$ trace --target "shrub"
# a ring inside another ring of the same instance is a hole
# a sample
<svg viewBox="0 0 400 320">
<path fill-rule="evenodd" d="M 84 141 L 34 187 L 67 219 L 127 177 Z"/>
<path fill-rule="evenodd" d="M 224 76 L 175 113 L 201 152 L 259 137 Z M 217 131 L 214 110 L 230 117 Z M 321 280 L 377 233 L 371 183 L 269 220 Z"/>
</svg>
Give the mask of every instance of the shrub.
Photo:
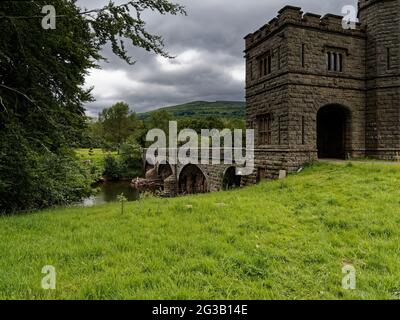
<svg viewBox="0 0 400 320">
<path fill-rule="evenodd" d="M 78 201 L 91 194 L 91 177 L 88 168 L 81 164 L 74 154 L 67 150 L 61 150 L 57 153 L 50 152 L 47 148 L 40 153 L 33 150 L 25 139 L 8 136 L 0 145 L 0 213 L 5 213 L 42 208 L 55 205 L 63 205 Z"/>
<path fill-rule="evenodd" d="M 120 156 L 116 157 L 109 155 L 105 157 L 104 162 L 104 175 L 107 179 L 114 180 L 118 180 L 122 178 L 132 178 L 141 175 L 142 171 L 142 159 L 141 157 L 142 151 L 140 146 L 132 136 L 119 148 Z"/>
<path fill-rule="evenodd" d="M 123 144 L 122 145 L 120 149 L 121 158 L 123 162 L 133 166 L 136 165 L 141 162 L 141 155 L 142 151 L 140 146 L 136 141 L 135 139 L 131 138 L 130 138 Z"/>
<path fill-rule="evenodd" d="M 119 180 L 122 176 L 122 167 L 119 161 L 114 157 L 110 155 L 109 155 L 105 157 L 104 162 L 104 176 L 111 180 Z"/>
<path fill-rule="evenodd" d="M 121 161 L 121 166 L 124 176 L 132 177 L 136 175 L 136 176 L 141 174 L 143 169 L 142 156 L 142 150 L 140 146 L 132 136 L 120 147 Z"/>
</svg>

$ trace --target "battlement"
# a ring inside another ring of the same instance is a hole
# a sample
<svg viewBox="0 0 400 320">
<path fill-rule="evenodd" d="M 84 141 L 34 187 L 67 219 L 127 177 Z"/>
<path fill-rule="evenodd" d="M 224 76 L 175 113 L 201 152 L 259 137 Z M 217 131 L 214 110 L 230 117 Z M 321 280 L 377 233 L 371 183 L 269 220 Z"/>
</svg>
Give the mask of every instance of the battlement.
<svg viewBox="0 0 400 320">
<path fill-rule="evenodd" d="M 317 28 L 326 31 L 330 31 L 359 36 L 364 36 L 365 32 L 359 23 L 356 24 L 356 29 L 349 29 L 347 30 L 342 27 L 343 16 L 328 14 L 322 17 L 319 15 L 312 13 L 307 13 L 303 14 L 300 7 L 290 6 L 286 6 L 278 12 L 278 16 L 274 18 L 265 25 L 255 32 L 250 34 L 245 37 L 246 43 L 246 47 L 248 47 L 262 39 L 266 38 L 279 30 L 284 26 L 289 24 L 311 28 Z"/>
</svg>

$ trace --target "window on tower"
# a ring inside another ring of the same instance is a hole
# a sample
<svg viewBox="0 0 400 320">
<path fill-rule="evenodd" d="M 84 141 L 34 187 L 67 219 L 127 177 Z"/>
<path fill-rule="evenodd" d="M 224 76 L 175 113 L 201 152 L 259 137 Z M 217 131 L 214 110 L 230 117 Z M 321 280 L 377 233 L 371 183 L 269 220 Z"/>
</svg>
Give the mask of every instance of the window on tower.
<svg viewBox="0 0 400 320">
<path fill-rule="evenodd" d="M 341 53 L 329 51 L 326 56 L 327 62 L 327 67 L 328 71 L 341 72 L 343 72 L 343 54 Z"/>
<path fill-rule="evenodd" d="M 269 50 L 266 54 L 264 54 L 257 59 L 258 61 L 259 78 L 260 77 L 262 77 L 268 75 L 272 72 L 272 56 Z"/>
<path fill-rule="evenodd" d="M 267 114 L 261 115 L 257 117 L 258 138 L 259 144 L 263 145 L 267 144 L 271 144 L 272 136 L 272 119 L 271 114 Z"/>
<path fill-rule="evenodd" d="M 390 70 L 391 68 L 391 52 L 390 48 L 386 48 L 387 53 L 386 51 L 387 65 L 387 70 Z"/>
</svg>

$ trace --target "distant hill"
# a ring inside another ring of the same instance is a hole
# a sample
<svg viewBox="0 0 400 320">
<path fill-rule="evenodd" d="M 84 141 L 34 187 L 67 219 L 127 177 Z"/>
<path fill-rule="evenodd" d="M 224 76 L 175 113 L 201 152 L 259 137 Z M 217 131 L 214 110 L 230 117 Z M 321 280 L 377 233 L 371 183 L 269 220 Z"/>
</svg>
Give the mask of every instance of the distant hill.
<svg viewBox="0 0 400 320">
<path fill-rule="evenodd" d="M 139 113 L 138 115 L 140 119 L 145 120 L 149 118 L 152 112 L 160 110 L 166 110 L 170 114 L 172 119 L 176 120 L 182 118 L 198 118 L 211 116 L 216 117 L 228 119 L 244 119 L 245 115 L 245 102 L 235 101 L 220 101 L 212 102 L 200 101 L 192 102 L 180 105 L 166 107 L 144 113 Z"/>
</svg>

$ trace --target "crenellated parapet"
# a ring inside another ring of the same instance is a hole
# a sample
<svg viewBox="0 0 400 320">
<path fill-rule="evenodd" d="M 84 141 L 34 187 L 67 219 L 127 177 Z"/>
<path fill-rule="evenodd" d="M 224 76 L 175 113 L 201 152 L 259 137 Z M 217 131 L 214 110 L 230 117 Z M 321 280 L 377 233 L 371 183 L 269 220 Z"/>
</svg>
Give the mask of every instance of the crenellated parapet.
<svg viewBox="0 0 400 320">
<path fill-rule="evenodd" d="M 293 25 L 308 28 L 312 28 L 330 32 L 336 32 L 358 36 L 365 36 L 365 31 L 358 22 L 356 25 L 356 29 L 344 29 L 342 25 L 343 16 L 328 14 L 323 16 L 312 13 L 306 13 L 304 14 L 300 7 L 290 6 L 286 6 L 280 10 L 278 16 L 274 18 L 254 33 L 249 34 L 245 37 L 246 43 L 246 48 L 247 48 L 260 41 L 280 31 L 285 25 Z"/>
</svg>

